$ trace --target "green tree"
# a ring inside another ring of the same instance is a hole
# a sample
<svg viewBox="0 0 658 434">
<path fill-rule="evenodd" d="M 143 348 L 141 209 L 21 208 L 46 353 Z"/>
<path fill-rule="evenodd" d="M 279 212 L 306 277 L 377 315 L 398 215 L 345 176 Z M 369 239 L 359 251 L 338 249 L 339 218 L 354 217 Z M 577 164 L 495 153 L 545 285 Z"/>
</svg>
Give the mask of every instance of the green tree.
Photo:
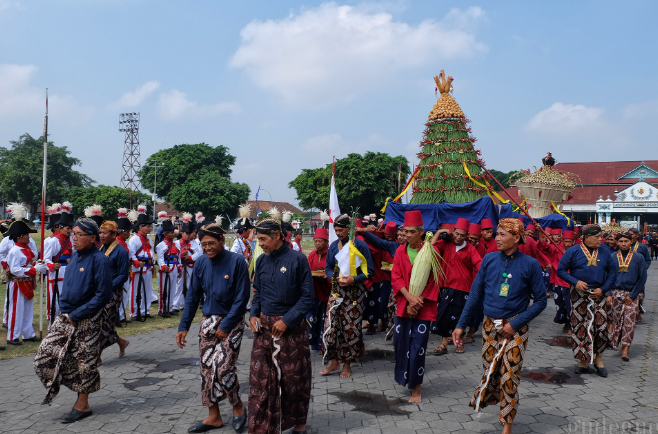
<svg viewBox="0 0 658 434">
<path fill-rule="evenodd" d="M 98 185 L 100 186 L 80 187 L 72 187 L 67 197 L 73 206 L 73 212 L 75 216 L 83 216 L 85 207 L 96 204 L 103 206 L 102 217 L 106 219 L 115 220 L 117 217 L 117 208 L 130 208 L 130 190 L 115 186 Z M 151 197 L 138 191 L 132 191 L 132 198 L 133 208 L 136 208 L 136 204 L 144 203 L 147 204 L 147 213 L 152 215 Z"/>
<path fill-rule="evenodd" d="M 491 173 L 506 189 L 510 187 L 510 177 L 518 171 L 511 171 L 506 173 L 493 169 L 495 170 L 490 170 Z M 493 190 L 500 192 L 502 190 L 498 184 L 493 180 L 489 180 L 490 185 L 495 189 Z"/>
<path fill-rule="evenodd" d="M 11 141 L 11 148 L 0 147 L 0 180 L 1 200 L 9 202 L 23 202 L 29 205 L 32 212 L 35 212 L 42 199 L 43 141 L 43 137 L 35 138 L 26 133 L 21 136 L 18 141 Z M 48 203 L 61 202 L 70 198 L 70 189 L 74 187 L 88 187 L 94 182 L 91 178 L 73 169 L 73 167 L 81 164 L 80 160 L 70 156 L 71 152 L 65 146 L 59 147 L 48 141 L 47 182 L 47 199 Z"/>
<path fill-rule="evenodd" d="M 372 152 L 367 152 L 362 156 L 355 153 L 350 154 L 345 158 L 336 160 L 336 170 L 335 174 L 336 188 L 341 210 L 359 209 L 360 214 L 378 213 L 388 197 L 394 196 L 399 192 L 398 179 L 398 170 L 400 168 L 402 183 L 410 173 L 408 161 L 404 156 L 392 157 L 386 153 Z M 332 164 L 328 164 L 325 168 L 303 169 L 301 174 L 289 183 L 289 187 L 296 190 L 298 200 L 302 208 L 307 209 L 315 208 L 322 209 L 328 209 L 332 168 Z"/>
<path fill-rule="evenodd" d="M 247 184 L 231 182 L 229 178 L 223 176 L 213 168 L 203 168 L 193 173 L 185 182 L 172 188 L 165 198 L 178 210 L 202 211 L 207 218 L 214 219 L 215 215 L 227 215 L 232 219 L 236 217 L 239 206 L 247 201 L 251 190 Z"/>
<path fill-rule="evenodd" d="M 198 144 L 183 144 L 160 150 L 148 157 L 145 165 L 141 168 L 139 175 L 142 186 L 152 192 L 157 187 L 157 193 L 159 197 L 167 198 L 171 190 L 191 180 L 197 171 L 212 168 L 218 176 L 229 179 L 232 172 L 232 168 L 237 158 L 229 154 L 229 149 L 224 146 L 213 147 L 204 143 Z M 155 184 L 156 168 L 147 166 L 162 166 L 164 163 L 164 167 L 157 167 L 157 186 Z"/>
</svg>

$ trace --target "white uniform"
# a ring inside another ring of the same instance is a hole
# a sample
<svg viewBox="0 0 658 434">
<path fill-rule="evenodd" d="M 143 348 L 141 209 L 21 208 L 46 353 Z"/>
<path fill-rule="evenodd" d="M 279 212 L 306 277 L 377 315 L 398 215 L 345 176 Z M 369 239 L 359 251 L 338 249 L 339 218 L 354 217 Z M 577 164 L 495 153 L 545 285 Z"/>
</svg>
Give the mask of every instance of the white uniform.
<svg viewBox="0 0 658 434">
<path fill-rule="evenodd" d="M 156 246 L 157 261 L 159 268 L 158 276 L 159 296 L 160 301 L 159 306 L 159 313 L 171 312 L 174 307 L 174 303 L 179 296 L 178 291 L 179 251 L 174 242 L 166 239 Z M 165 266 L 169 266 L 169 271 L 164 271 Z M 167 293 L 165 295 L 165 289 L 167 289 Z"/>
<path fill-rule="evenodd" d="M 131 277 L 124 283 L 123 288 L 124 293 L 122 300 L 122 306 L 120 306 L 119 311 L 120 320 L 125 320 L 126 316 L 125 315 L 127 307 L 129 308 L 131 301 L 130 302 L 131 286 Z M 127 247 L 127 242 L 123 241 L 120 237 L 117 237 L 117 241 L 121 246 L 127 250 L 129 255 L 130 255 L 129 249 Z M 130 268 L 129 268 L 131 275 L 134 268 L 132 261 L 130 261 Z"/>
<path fill-rule="evenodd" d="M 202 249 L 197 239 L 193 239 L 188 243 L 182 239 L 174 241 L 180 253 L 181 259 L 183 251 L 188 251 L 187 261 L 184 265 L 182 259 L 179 267 L 179 272 L 177 288 L 177 296 L 174 300 L 174 308 L 181 310 L 184 308 L 185 302 L 185 296 L 183 293 L 185 286 L 189 289 L 195 262 L 202 255 Z"/>
<path fill-rule="evenodd" d="M 55 316 L 59 313 L 59 299 L 64 293 L 64 288 L 63 283 L 68 261 L 71 257 L 72 249 L 72 245 L 69 239 L 58 234 L 48 238 L 44 242 L 44 249 L 43 258 L 48 266 L 49 270 L 47 278 L 47 317 L 52 322 L 54 318 L 51 319 L 51 303 L 53 299 L 53 293 L 55 280 L 57 277 L 59 295 L 55 307 L 56 311 Z M 58 262 L 61 268 L 57 271 L 53 270 L 53 265 Z M 64 248 L 62 247 L 68 242 L 69 245 Z"/>
<path fill-rule="evenodd" d="M 130 308 L 132 318 L 136 317 L 138 308 L 137 301 L 138 290 L 141 290 L 141 304 L 140 308 L 142 316 L 146 314 L 151 303 L 158 300 L 158 296 L 154 291 L 152 283 L 153 273 L 154 268 L 153 263 L 153 254 L 150 239 L 139 234 L 133 236 L 128 240 L 129 254 L 130 258 L 133 263 L 133 274 L 131 279 L 130 296 L 131 304 Z M 140 261 L 146 262 L 146 265 L 140 270 L 136 263 Z M 138 288 L 141 273 L 143 281 L 143 286 Z"/>
<path fill-rule="evenodd" d="M 7 340 L 12 340 L 17 339 L 22 335 L 24 340 L 35 337 L 35 332 L 33 327 L 34 301 L 34 290 L 36 286 L 34 263 L 35 254 L 31 249 L 22 248 L 18 245 L 14 245 L 10 250 L 6 258 L 9 271 L 13 277 L 8 277 L 7 291 L 9 299 Z M 11 281 L 15 278 L 22 281 Z"/>
<path fill-rule="evenodd" d="M 9 237 L 5 236 L 0 243 L 0 261 L 2 264 L 3 269 L 8 270 L 8 266 L 6 264 L 6 258 L 10 250 L 15 244 Z M 7 322 L 7 308 L 9 299 L 8 298 L 8 291 L 6 291 L 4 304 L 3 319 L 2 321 L 5 325 Z M 36 258 L 38 252 L 36 244 L 34 240 L 30 237 L 29 244 L 30 248 L 33 252 Z"/>
<path fill-rule="evenodd" d="M 233 243 L 230 251 L 242 255 L 249 266 L 248 251 L 245 242 L 243 241 L 241 237 L 237 236 L 234 241 Z"/>
</svg>

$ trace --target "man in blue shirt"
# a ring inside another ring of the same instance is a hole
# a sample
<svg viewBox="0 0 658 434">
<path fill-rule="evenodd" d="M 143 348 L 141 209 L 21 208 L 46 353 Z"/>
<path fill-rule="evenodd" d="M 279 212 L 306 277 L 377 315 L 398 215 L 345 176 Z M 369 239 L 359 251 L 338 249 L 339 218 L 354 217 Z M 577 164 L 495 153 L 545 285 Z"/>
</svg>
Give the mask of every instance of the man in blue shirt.
<svg viewBox="0 0 658 434">
<path fill-rule="evenodd" d="M 637 228 L 632 228 L 628 230 L 633 237 L 631 247 L 634 253 L 642 256 L 645 262 L 647 271 L 650 267 L 652 261 L 651 254 L 647 245 L 640 242 L 639 238 L 639 232 Z M 645 293 L 645 289 L 643 285 L 640 293 L 637 298 L 638 304 L 638 310 L 636 319 L 637 323 L 642 321 L 641 313 L 644 312 L 643 304 Z"/>
<path fill-rule="evenodd" d="M 119 345 L 119 359 L 125 355 L 125 349 L 129 344 L 129 340 L 119 337 L 115 327 L 119 318 L 119 309 L 123 302 L 124 284 L 129 278 L 130 261 L 127 249 L 117 241 L 118 226 L 116 222 L 109 220 L 102 222 L 98 233 L 101 243 L 100 250 L 109 260 L 112 277 L 113 296 L 109 303 L 105 306 L 102 321 L 101 342 L 100 344 L 101 352 L 106 348 L 116 343 Z M 98 366 L 102 364 L 100 354 Z"/>
<path fill-rule="evenodd" d="M 314 292 L 311 270 L 305 255 L 288 247 L 281 224 L 278 220 L 268 218 L 260 221 L 256 226 L 257 240 L 264 253 L 259 256 L 255 266 L 253 286 L 255 291 L 250 312 L 250 327 L 255 334 L 250 363 L 249 402 L 249 432 L 256 434 L 277 434 L 291 428 L 293 434 L 307 433 L 305 429 L 309 407 L 312 378 L 310 352 L 305 316 L 312 307 Z"/>
<path fill-rule="evenodd" d="M 205 255 L 200 257 L 191 271 L 192 275 L 176 340 L 179 347 L 185 348 L 187 334 L 196 313 L 200 300 L 203 300 L 201 325 L 199 335 L 200 364 L 202 380 L 202 404 L 209 409 L 209 416 L 201 422 L 191 426 L 187 432 L 196 433 L 209 431 L 223 426 L 223 421 L 218 407 L 219 402 L 227 398 L 233 409 L 233 428 L 239 433 L 244 426 L 247 418 L 244 406 L 239 395 L 239 385 L 236 366 L 244 330 L 244 316 L 249 297 L 250 283 L 248 268 L 242 256 L 224 249 L 224 230 L 218 223 L 211 223 L 200 229 L 199 236 Z"/>
<path fill-rule="evenodd" d="M 537 260 L 520 252 L 517 247 L 525 241 L 526 237 L 523 223 L 516 219 L 501 219 L 497 228 L 496 241 L 499 251 L 485 255 L 453 335 L 453 340 L 456 346 L 463 345 L 463 332 L 482 302 L 484 307 L 483 338 L 482 358 L 485 370 L 480 383 L 469 405 L 477 410 L 490 404 L 500 403 L 500 414 L 499 421 L 504 425 L 503 434 L 511 434 L 512 424 L 517 411 L 519 399 L 518 386 L 520 379 L 524 355 L 528 341 L 528 323 L 543 311 L 547 304 L 547 300 L 542 269 Z M 531 296 L 535 297 L 534 302 L 529 306 Z"/>
<path fill-rule="evenodd" d="M 362 341 L 362 324 L 366 294 L 365 280 L 375 272 L 368 245 L 355 237 L 351 242 L 366 260 L 367 264 L 367 274 L 358 266 L 356 276 L 349 276 L 339 275 L 338 262 L 335 257 L 341 249 L 349 243 L 351 221 L 349 215 L 343 214 L 334 219 L 334 229 L 338 239 L 331 244 L 328 250 L 325 270 L 328 278 L 332 280 L 332 293 L 329 300 L 326 330 L 323 337 L 324 349 L 324 364 L 331 362 L 327 368 L 319 373 L 326 375 L 340 368 L 339 359 L 345 363 L 339 376 L 345 378 L 351 376 L 351 362 L 365 356 L 365 348 Z"/>
<path fill-rule="evenodd" d="M 606 299 L 616 278 L 616 265 L 613 261 L 610 250 L 601 248 L 602 234 L 601 226 L 594 224 L 583 226 L 583 242 L 579 245 L 567 250 L 560 260 L 557 272 L 558 276 L 571 285 L 571 299 L 572 303 L 571 320 L 574 357 L 580 361 L 575 373 L 589 373 L 589 364 L 593 363 L 599 376 L 607 377 L 608 373 L 602 361 L 603 352 L 609 345 Z"/>
<path fill-rule="evenodd" d="M 100 377 L 97 367 L 97 363 L 100 352 L 100 342 L 102 311 L 113 295 L 112 276 L 108 258 L 95 247 L 95 241 L 99 228 L 93 220 L 88 218 L 80 218 L 73 228 L 73 244 L 74 252 L 64 279 L 65 290 L 60 300 L 60 312 L 51 327 L 48 336 L 43 340 L 35 357 L 34 368 L 48 392 L 42 404 L 50 404 L 58 393 L 61 384 L 78 393 L 77 401 L 72 410 L 60 419 L 65 423 L 71 423 L 86 418 L 92 414 L 88 401 L 89 394 L 100 390 Z"/>
</svg>

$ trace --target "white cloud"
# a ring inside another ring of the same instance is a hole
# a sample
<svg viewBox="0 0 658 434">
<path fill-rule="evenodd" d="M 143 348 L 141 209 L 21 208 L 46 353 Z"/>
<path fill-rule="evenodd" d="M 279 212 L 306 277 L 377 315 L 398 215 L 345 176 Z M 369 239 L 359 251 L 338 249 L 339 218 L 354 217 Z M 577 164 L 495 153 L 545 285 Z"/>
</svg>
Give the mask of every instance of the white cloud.
<svg viewBox="0 0 658 434">
<path fill-rule="evenodd" d="M 172 88 L 171 91 L 161 93 L 157 105 L 157 111 L 161 118 L 165 120 L 175 120 L 187 117 L 208 117 L 223 113 L 230 113 L 235 114 L 241 112 L 241 106 L 235 102 L 222 102 L 214 104 L 199 104 L 195 101 L 190 101 L 185 93 Z"/>
<path fill-rule="evenodd" d="M 562 133 L 572 134 L 576 131 L 585 132 L 604 125 L 603 117 L 604 113 L 604 109 L 582 105 L 564 104 L 560 102 L 556 102 L 549 108 L 539 112 L 530 120 L 527 126 L 529 130 L 540 132 L 546 132 L 558 135 Z"/>
<path fill-rule="evenodd" d="M 487 46 L 477 40 L 472 30 L 486 15 L 480 7 L 472 7 L 466 10 L 451 9 L 442 21 L 425 20 L 416 25 L 393 21 L 392 14 L 362 7 L 340 6 L 334 3 L 324 3 L 320 7 L 306 10 L 279 20 L 253 21 L 241 30 L 242 43 L 230 61 L 230 67 L 243 69 L 258 86 L 278 94 L 289 104 L 316 107 L 351 100 L 361 92 L 374 88 L 405 70 L 417 68 L 430 62 L 471 57 L 486 50 Z"/>
<path fill-rule="evenodd" d="M 337 159 L 344 158 L 349 154 L 352 153 L 364 154 L 366 151 L 379 152 L 390 143 L 385 138 L 376 134 L 372 134 L 360 140 L 352 140 L 346 139 L 340 134 L 334 134 L 316 136 L 305 140 L 299 147 L 301 153 L 299 161 L 302 162 L 300 166 L 307 167 L 323 167 L 327 164 L 332 162 L 334 155 Z"/>
<path fill-rule="evenodd" d="M 113 108 L 130 107 L 134 107 L 142 103 L 144 99 L 150 95 L 159 88 L 159 81 L 150 81 L 145 83 L 141 86 L 137 88 L 134 92 L 127 92 L 122 95 L 119 100 L 109 105 Z"/>
<path fill-rule="evenodd" d="M 42 116 L 45 112 L 45 103 L 46 95 L 45 88 L 38 88 L 31 84 L 38 69 L 35 65 L 28 65 L 4 64 L 0 66 L 0 117 L 4 120 L 12 120 L 35 116 Z M 52 92 L 48 97 L 51 117 L 63 120 L 67 118 L 74 123 L 78 123 L 87 119 L 93 113 L 94 109 L 90 107 L 83 107 L 71 96 L 62 96 Z"/>
</svg>

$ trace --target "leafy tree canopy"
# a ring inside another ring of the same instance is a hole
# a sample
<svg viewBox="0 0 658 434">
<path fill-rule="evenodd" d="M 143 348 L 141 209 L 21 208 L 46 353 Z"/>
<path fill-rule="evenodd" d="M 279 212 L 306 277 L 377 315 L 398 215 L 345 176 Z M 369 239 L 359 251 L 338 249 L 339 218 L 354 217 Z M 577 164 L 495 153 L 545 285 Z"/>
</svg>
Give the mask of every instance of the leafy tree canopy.
<svg viewBox="0 0 658 434">
<path fill-rule="evenodd" d="M 345 158 L 336 160 L 336 168 L 335 177 L 337 193 L 341 211 L 347 211 L 358 208 L 360 214 L 378 213 L 384 204 L 387 197 L 394 197 L 404 185 L 406 177 L 411 173 L 407 158 L 400 156 L 392 157 L 385 153 L 373 152 L 366 152 L 363 156 L 355 153 L 350 154 Z M 322 209 L 328 208 L 329 202 L 332 164 L 328 164 L 325 168 L 303 169 L 301 174 L 289 183 L 289 187 L 294 188 L 301 206 L 305 209 L 315 208 Z M 401 171 L 401 187 L 398 186 L 398 171 L 399 167 Z"/>
<path fill-rule="evenodd" d="M 35 138 L 26 133 L 16 141 L 11 141 L 11 148 L 0 147 L 0 194 L 3 201 L 12 202 L 23 202 L 29 205 L 33 213 L 41 202 L 42 190 L 43 146 L 43 137 Z M 91 178 L 73 169 L 73 167 L 81 164 L 80 160 L 70 156 L 71 152 L 65 146 L 59 147 L 48 141 L 47 182 L 47 199 L 49 203 L 70 200 L 70 189 L 74 187 L 88 187 L 94 182 Z"/>
<path fill-rule="evenodd" d="M 490 170 L 491 173 L 506 189 L 510 187 L 510 177 L 514 174 L 518 172 L 516 170 L 508 172 L 503 172 L 496 170 Z M 493 180 L 489 180 L 490 185 L 495 189 L 493 190 L 500 192 L 501 190 L 500 186 Z"/>
<path fill-rule="evenodd" d="M 84 215 L 84 209 L 90 205 L 97 204 L 103 206 L 102 217 L 106 219 L 117 220 L 117 208 L 130 208 L 130 190 L 114 186 L 98 185 L 100 186 L 78 187 L 72 187 L 66 198 L 73 206 L 73 212 L 75 216 L 79 217 Z M 143 203 L 147 204 L 147 213 L 152 215 L 151 197 L 138 191 L 132 191 L 132 207 L 136 208 L 138 204 Z"/>
<path fill-rule="evenodd" d="M 229 154 L 229 149 L 224 146 L 213 147 L 205 143 L 187 144 L 176 145 L 171 148 L 163 149 L 149 156 L 144 167 L 140 170 L 139 175 L 143 187 L 152 192 L 157 188 L 157 195 L 169 199 L 169 193 L 175 188 L 192 179 L 197 171 L 212 169 L 219 177 L 230 178 L 232 171 L 231 167 L 235 164 L 236 158 Z M 162 166 L 164 163 L 164 167 L 157 167 L 157 187 L 155 183 L 156 168 L 147 166 Z"/>
<path fill-rule="evenodd" d="M 165 197 L 177 210 L 194 212 L 202 211 L 207 218 L 213 219 L 217 215 L 228 216 L 232 219 L 236 216 L 239 205 L 246 202 L 250 193 L 249 185 L 242 183 L 235 183 L 213 168 L 207 167 L 190 174 L 186 181 L 173 187 Z"/>
</svg>

